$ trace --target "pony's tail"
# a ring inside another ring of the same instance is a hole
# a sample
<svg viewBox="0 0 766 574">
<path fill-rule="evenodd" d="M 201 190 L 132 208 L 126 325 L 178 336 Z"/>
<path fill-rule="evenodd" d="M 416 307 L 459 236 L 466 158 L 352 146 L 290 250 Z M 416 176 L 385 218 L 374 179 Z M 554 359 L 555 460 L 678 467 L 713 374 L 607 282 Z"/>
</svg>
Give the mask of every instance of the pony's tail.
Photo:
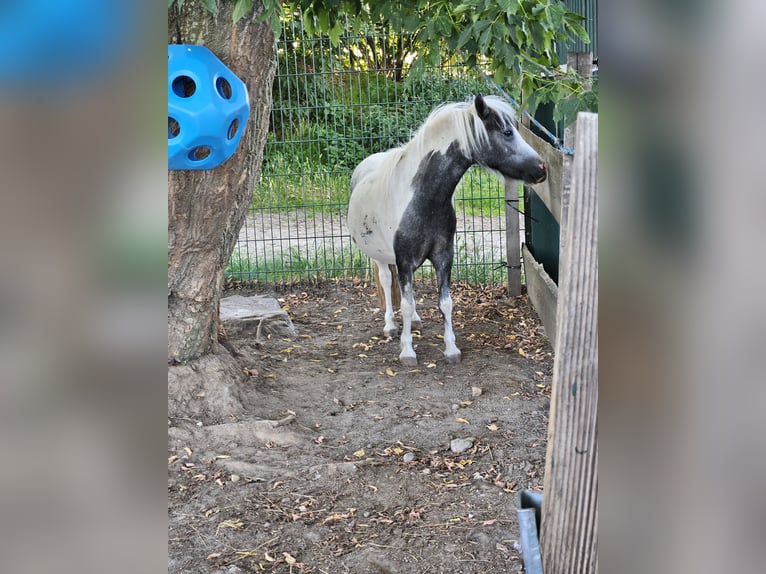
<svg viewBox="0 0 766 574">
<path fill-rule="evenodd" d="M 398 308 L 401 303 L 401 293 L 398 278 L 397 268 L 395 264 L 390 264 L 389 269 L 391 272 L 391 289 L 392 305 L 394 309 Z M 383 287 L 380 280 L 377 265 L 373 265 L 373 272 L 377 295 L 381 308 L 385 308 L 385 297 Z"/>
</svg>

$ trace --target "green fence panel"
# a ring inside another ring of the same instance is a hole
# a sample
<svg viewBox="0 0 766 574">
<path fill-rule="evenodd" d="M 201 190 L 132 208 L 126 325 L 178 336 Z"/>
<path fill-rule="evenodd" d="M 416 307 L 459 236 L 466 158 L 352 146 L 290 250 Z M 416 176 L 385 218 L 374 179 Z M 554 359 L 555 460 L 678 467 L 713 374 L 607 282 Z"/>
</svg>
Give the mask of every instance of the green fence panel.
<svg viewBox="0 0 766 574">
<path fill-rule="evenodd" d="M 354 247 L 345 222 L 352 170 L 366 156 L 405 143 L 437 105 L 450 101 L 464 101 L 476 93 L 492 93 L 484 78 L 460 63 L 446 62 L 427 71 L 425 79 L 407 82 L 406 73 L 413 56 L 409 38 L 384 29 L 374 29 L 359 35 L 347 35 L 334 47 L 328 37 L 304 38 L 299 21 L 287 22 L 278 47 L 278 69 L 273 91 L 273 110 L 260 181 L 227 272 L 232 277 L 276 286 L 337 278 L 368 277 L 371 271 L 368 259 Z M 460 181 L 455 200 L 458 219 L 453 280 L 485 284 L 502 284 L 505 280 L 505 225 L 504 190 L 494 177 L 475 167 Z M 418 274 L 419 279 L 433 277 L 433 270 L 427 262 Z"/>
</svg>

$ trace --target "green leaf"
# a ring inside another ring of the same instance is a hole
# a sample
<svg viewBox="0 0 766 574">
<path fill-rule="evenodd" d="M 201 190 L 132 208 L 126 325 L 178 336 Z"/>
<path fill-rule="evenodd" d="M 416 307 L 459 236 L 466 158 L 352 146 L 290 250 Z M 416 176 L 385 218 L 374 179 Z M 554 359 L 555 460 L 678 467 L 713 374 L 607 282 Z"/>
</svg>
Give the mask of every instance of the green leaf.
<svg viewBox="0 0 766 574">
<path fill-rule="evenodd" d="M 491 22 L 489 19 L 483 19 L 485 20 L 480 20 L 476 22 L 475 22 L 474 26 L 473 26 L 476 33 L 480 33 L 482 32 L 490 26 Z"/>
<path fill-rule="evenodd" d="M 501 63 L 494 71 L 494 79 L 496 83 L 500 86 L 504 84 L 506 79 L 508 75 L 508 71 L 506 67 Z"/>
<path fill-rule="evenodd" d="M 492 27 L 487 27 L 481 35 L 479 39 L 479 52 L 482 54 L 486 54 L 488 50 L 490 42 L 492 39 Z"/>
<path fill-rule="evenodd" d="M 459 4 L 452 12 L 453 15 L 458 16 L 463 13 L 465 12 L 474 9 L 470 6 L 465 4 Z"/>
<path fill-rule="evenodd" d="M 420 24 L 420 18 L 418 14 L 413 14 L 404 19 L 404 27 L 407 31 L 412 32 L 418 28 Z"/>
<path fill-rule="evenodd" d="M 325 10 L 321 10 L 317 15 L 318 29 L 323 32 L 328 32 L 330 27 L 329 22 L 329 13 Z"/>
<path fill-rule="evenodd" d="M 466 26 L 461 33 L 458 40 L 457 47 L 459 49 L 463 47 L 473 36 L 473 26 Z"/>
<path fill-rule="evenodd" d="M 591 41 L 586 29 L 582 26 L 580 24 L 568 22 L 566 26 L 580 38 L 584 43 L 589 44 Z"/>
<path fill-rule="evenodd" d="M 200 0 L 200 2 L 206 10 L 214 15 L 218 15 L 218 7 L 217 0 Z"/>
<path fill-rule="evenodd" d="M 313 36 L 314 32 L 314 21 L 313 16 L 308 10 L 303 13 L 303 27 L 305 32 L 307 36 Z"/>
<path fill-rule="evenodd" d="M 451 21 L 449 17 L 445 12 L 440 12 L 434 24 L 435 31 L 445 37 L 451 36 L 453 31 L 453 26 Z"/>
<path fill-rule="evenodd" d="M 272 30 L 276 39 L 281 37 L 283 27 L 280 19 L 279 12 L 275 11 L 271 16 L 270 22 Z"/>
<path fill-rule="evenodd" d="M 237 0 L 233 12 L 233 21 L 235 24 L 246 14 L 250 12 L 253 8 L 254 0 Z"/>
<path fill-rule="evenodd" d="M 340 37 L 343 31 L 343 27 L 341 24 L 340 20 L 337 20 L 334 26 L 329 30 L 328 34 L 330 38 L 331 42 L 333 46 L 337 46 L 339 42 Z"/>
<path fill-rule="evenodd" d="M 542 53 L 546 47 L 543 30 L 539 24 L 535 22 L 529 22 L 528 26 L 532 41 L 534 47 L 537 52 Z"/>
<path fill-rule="evenodd" d="M 516 14 L 519 6 L 518 0 L 499 0 L 498 4 L 503 12 L 505 12 L 507 16 L 512 16 Z"/>
</svg>

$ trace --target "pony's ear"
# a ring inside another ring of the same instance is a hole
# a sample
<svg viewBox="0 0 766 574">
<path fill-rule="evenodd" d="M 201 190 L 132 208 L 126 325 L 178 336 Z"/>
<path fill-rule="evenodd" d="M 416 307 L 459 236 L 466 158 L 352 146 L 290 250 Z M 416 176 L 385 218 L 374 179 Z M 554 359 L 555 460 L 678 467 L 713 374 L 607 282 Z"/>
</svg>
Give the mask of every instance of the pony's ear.
<svg viewBox="0 0 766 574">
<path fill-rule="evenodd" d="M 486 103 L 481 94 L 477 94 L 474 99 L 474 104 L 478 115 L 481 119 L 485 119 L 489 116 L 490 112 Z"/>
</svg>

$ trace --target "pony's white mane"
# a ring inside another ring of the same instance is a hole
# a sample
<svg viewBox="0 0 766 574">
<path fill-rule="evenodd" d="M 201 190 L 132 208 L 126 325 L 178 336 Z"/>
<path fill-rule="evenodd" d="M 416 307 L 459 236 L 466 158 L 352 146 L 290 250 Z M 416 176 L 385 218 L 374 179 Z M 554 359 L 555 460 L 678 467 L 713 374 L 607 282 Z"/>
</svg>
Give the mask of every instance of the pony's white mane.
<svg viewBox="0 0 766 574">
<path fill-rule="evenodd" d="M 413 147 L 419 154 L 429 150 L 429 140 L 434 138 L 435 132 L 446 132 L 456 139 L 462 152 L 470 157 L 473 151 L 488 141 L 488 135 L 484 124 L 478 116 L 474 103 L 474 98 L 469 101 L 444 104 L 434 109 L 416 132 L 410 141 L 401 148 L 408 148 Z M 483 98 L 487 106 L 495 111 L 504 123 L 513 121 L 514 113 L 509 104 L 497 96 L 488 96 Z"/>
</svg>

